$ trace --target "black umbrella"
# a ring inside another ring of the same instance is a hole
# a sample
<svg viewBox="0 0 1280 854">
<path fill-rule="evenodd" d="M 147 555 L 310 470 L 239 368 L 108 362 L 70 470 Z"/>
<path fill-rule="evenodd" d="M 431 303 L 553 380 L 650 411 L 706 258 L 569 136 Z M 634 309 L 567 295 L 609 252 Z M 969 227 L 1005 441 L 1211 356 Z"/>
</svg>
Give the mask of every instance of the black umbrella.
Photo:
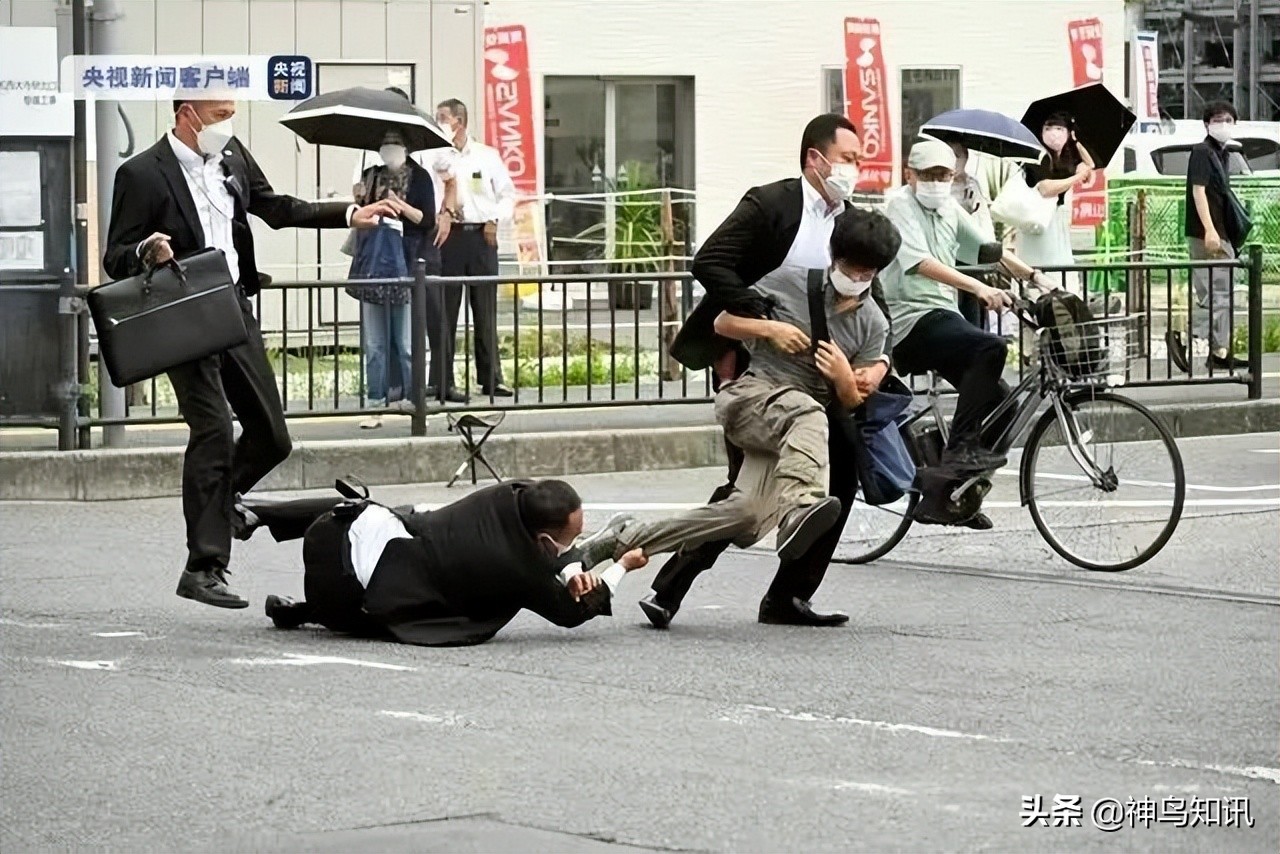
<svg viewBox="0 0 1280 854">
<path fill-rule="evenodd" d="M 1022 123 L 1039 138 L 1045 120 L 1055 113 L 1066 113 L 1074 119 L 1077 139 L 1088 151 L 1098 168 L 1105 167 L 1118 149 L 1136 118 L 1102 83 L 1096 83 L 1032 102 L 1022 118 Z"/>
<path fill-rule="evenodd" d="M 434 120 L 420 111 L 408 100 L 393 92 L 363 87 L 355 87 L 319 95 L 301 103 L 279 120 L 308 143 L 374 151 L 380 147 L 387 131 L 397 131 L 402 135 L 409 151 L 446 147 L 452 144 Z"/>
</svg>

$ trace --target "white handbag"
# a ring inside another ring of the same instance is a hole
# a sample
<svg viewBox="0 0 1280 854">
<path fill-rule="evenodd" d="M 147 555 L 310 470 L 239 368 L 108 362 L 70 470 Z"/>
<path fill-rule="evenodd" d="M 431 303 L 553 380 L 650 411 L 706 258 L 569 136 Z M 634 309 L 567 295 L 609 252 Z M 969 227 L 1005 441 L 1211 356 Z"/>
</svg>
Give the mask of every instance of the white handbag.
<svg viewBox="0 0 1280 854">
<path fill-rule="evenodd" d="M 1023 172 L 1019 169 L 1013 173 L 1005 183 L 990 207 L 991 216 L 996 220 L 1030 234 L 1037 235 L 1044 233 L 1049 226 L 1056 212 L 1058 201 L 1057 196 L 1045 197 L 1036 189 L 1027 185 Z"/>
</svg>

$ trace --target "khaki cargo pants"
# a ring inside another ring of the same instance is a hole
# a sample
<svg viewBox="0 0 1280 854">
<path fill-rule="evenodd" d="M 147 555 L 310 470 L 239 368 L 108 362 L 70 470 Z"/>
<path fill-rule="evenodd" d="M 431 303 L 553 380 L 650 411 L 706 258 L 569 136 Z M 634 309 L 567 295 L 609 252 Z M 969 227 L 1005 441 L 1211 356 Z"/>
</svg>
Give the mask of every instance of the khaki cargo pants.
<svg viewBox="0 0 1280 854">
<path fill-rule="evenodd" d="M 693 548 L 708 542 L 730 540 L 741 548 L 754 544 L 777 525 L 786 514 L 797 507 L 809 505 L 827 496 L 829 477 L 828 422 L 823 407 L 808 394 L 792 386 L 778 386 L 748 372 L 722 387 L 715 399 L 716 418 L 729 442 L 744 451 L 744 461 L 731 494 L 723 500 L 659 520 L 633 522 L 621 532 L 619 552 L 642 547 L 647 555 Z"/>
</svg>

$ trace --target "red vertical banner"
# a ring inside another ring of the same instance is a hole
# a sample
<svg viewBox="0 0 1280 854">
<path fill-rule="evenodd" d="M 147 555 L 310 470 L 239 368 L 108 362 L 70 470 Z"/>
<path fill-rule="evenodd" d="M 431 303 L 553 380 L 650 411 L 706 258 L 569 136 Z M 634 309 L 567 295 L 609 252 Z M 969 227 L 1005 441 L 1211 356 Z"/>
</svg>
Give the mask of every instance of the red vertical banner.
<svg viewBox="0 0 1280 854">
<path fill-rule="evenodd" d="M 485 29 L 485 142 L 498 150 L 518 191 L 525 195 L 536 195 L 538 166 L 533 117 L 533 96 L 530 76 L 526 32 L 523 24 Z"/>
<path fill-rule="evenodd" d="M 533 114 L 533 97 L 526 30 L 523 25 L 509 25 L 485 29 L 485 142 L 497 150 L 511 177 L 517 192 L 517 201 L 514 209 L 511 236 L 515 243 L 517 262 L 522 273 L 545 274 L 545 218 L 542 206 L 538 201 L 538 162 Z M 527 286 L 519 286 L 522 294 Z M 528 285 L 535 291 L 538 286 Z"/>
<path fill-rule="evenodd" d="M 1068 29 L 1071 51 L 1074 85 L 1077 87 L 1102 81 L 1103 69 L 1102 24 L 1096 17 L 1068 22 Z"/>
<path fill-rule="evenodd" d="M 846 59 L 844 80 L 847 116 L 858 129 L 863 152 L 858 190 L 884 191 L 893 185 L 894 163 L 887 76 L 882 47 L 880 23 L 875 19 L 849 17 L 844 20 L 844 35 Z"/>
<path fill-rule="evenodd" d="M 1077 87 L 1101 82 L 1103 75 L 1103 57 L 1102 24 L 1096 17 L 1068 22 L 1068 29 L 1073 75 L 1073 85 Z M 1089 181 L 1076 188 L 1072 195 L 1072 224 L 1076 226 L 1097 226 L 1106 220 L 1106 178 L 1102 169 L 1096 169 Z"/>
</svg>

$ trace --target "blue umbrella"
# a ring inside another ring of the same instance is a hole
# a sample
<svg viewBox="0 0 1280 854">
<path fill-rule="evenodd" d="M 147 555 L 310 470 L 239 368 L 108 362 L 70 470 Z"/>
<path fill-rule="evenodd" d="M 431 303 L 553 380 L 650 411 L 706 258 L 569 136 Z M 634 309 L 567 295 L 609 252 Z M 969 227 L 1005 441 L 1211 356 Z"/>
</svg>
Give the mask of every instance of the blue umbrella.
<svg viewBox="0 0 1280 854">
<path fill-rule="evenodd" d="M 920 128 L 920 133 L 947 142 L 959 142 L 969 149 L 998 157 L 1038 161 L 1045 152 L 1035 135 L 1019 121 L 997 112 L 974 109 L 961 109 L 946 112 L 931 119 Z"/>
</svg>

